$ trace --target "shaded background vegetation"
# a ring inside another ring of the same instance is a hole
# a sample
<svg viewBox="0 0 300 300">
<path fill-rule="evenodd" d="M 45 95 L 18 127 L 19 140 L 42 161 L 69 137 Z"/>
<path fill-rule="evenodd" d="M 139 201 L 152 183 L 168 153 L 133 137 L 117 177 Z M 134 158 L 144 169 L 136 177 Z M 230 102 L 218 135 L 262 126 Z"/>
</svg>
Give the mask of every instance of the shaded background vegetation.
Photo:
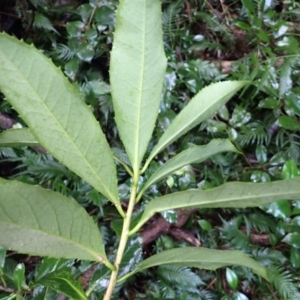
<svg viewBox="0 0 300 300">
<path fill-rule="evenodd" d="M 140 186 L 165 161 L 189 146 L 207 144 L 213 137 L 229 138 L 243 154 L 226 153 L 217 155 L 201 164 L 185 167 L 149 189 L 136 215 L 146 202 L 169 191 L 175 192 L 191 188 L 209 189 L 229 181 L 265 182 L 298 176 L 300 157 L 300 73 L 299 40 L 300 4 L 295 0 L 177 0 L 163 0 L 163 30 L 168 65 L 160 112 L 149 151 L 178 113 L 197 91 L 213 82 L 224 80 L 248 80 L 252 83 L 213 116 L 164 151 L 140 180 Z M 127 282 L 119 285 L 114 297 L 120 299 L 300 299 L 299 278 L 300 256 L 300 201 L 283 200 L 266 206 L 252 209 L 207 209 L 184 212 L 169 211 L 154 218 L 141 232 L 143 239 L 134 239 L 130 241 L 122 263 L 121 275 L 140 262 L 143 258 L 166 249 L 191 245 L 220 249 L 240 249 L 268 268 L 271 283 L 267 283 L 247 269 L 239 267 L 208 271 L 172 266 L 161 266 L 136 275 Z M 118 160 L 127 160 L 115 123 L 109 83 L 109 60 L 115 22 L 116 0 L 93 0 L 87 1 L 65 0 L 2 0 L 0 7 L 0 30 L 33 44 L 55 63 L 78 88 L 100 123 Z M 96 221 L 103 236 L 107 251 L 113 258 L 121 224 L 118 213 L 105 198 L 39 147 L 22 149 L 0 148 L 0 175 L 53 189 L 77 200 Z M 52 286 L 43 280 L 44 275 L 67 278 L 71 284 L 81 284 L 88 292 L 90 299 L 101 299 L 106 286 L 109 273 L 105 266 L 83 261 L 30 257 L 0 250 L 0 299 L 57 299 L 67 287 Z M 26 126 L 3 96 L 0 100 L 0 129 L 4 130 L 13 126 Z M 119 188 L 122 204 L 126 208 L 131 179 L 120 164 L 118 168 Z"/>
</svg>

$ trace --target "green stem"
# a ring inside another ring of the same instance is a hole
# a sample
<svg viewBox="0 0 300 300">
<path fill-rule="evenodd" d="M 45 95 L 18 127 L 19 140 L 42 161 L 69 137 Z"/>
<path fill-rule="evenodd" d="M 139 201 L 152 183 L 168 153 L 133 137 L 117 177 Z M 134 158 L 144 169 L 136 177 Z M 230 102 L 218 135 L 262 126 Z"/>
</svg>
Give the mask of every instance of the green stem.
<svg viewBox="0 0 300 300">
<path fill-rule="evenodd" d="M 133 174 L 129 167 L 119 159 L 118 158 L 114 156 L 114 159 L 122 165 L 131 177 L 133 177 Z"/>
<path fill-rule="evenodd" d="M 137 192 L 138 180 L 138 176 L 134 176 L 131 194 L 127 211 L 125 217 L 124 217 L 122 233 L 120 239 L 119 247 L 118 248 L 117 253 L 114 264 L 117 270 L 113 271 L 112 270 L 110 281 L 104 297 L 103 300 L 110 300 L 114 289 L 117 282 L 117 278 L 121 261 L 123 256 L 128 239 L 129 235 L 128 234 L 130 229 L 130 225 L 132 214 L 135 204 L 135 200 Z"/>
</svg>

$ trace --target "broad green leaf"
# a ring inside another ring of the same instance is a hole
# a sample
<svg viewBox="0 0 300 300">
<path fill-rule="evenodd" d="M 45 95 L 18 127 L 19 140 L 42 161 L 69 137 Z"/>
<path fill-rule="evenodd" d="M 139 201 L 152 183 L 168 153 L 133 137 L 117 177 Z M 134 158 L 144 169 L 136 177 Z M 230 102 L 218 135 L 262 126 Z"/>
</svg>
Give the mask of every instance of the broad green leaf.
<svg viewBox="0 0 300 300">
<path fill-rule="evenodd" d="M 57 270 L 46 275 L 38 280 L 34 282 L 34 285 L 42 285 L 51 288 L 60 292 L 66 295 L 72 299 L 84 300 L 88 299 L 84 292 L 79 282 L 74 280 L 71 278 L 71 274 L 69 269 L 60 269 L 62 270 Z"/>
<path fill-rule="evenodd" d="M 69 83 L 60 70 L 38 50 L 5 34 L 0 34 L 0 41 L 0 90 L 5 94 L 6 98 L 13 106 L 24 120 L 39 143 L 61 162 L 99 191 L 118 206 L 119 204 L 115 167 L 112 155 L 108 143 L 90 109 L 83 101 L 77 89 Z"/>
<path fill-rule="evenodd" d="M 152 159 L 161 151 L 174 141 L 191 129 L 200 123 L 212 116 L 219 109 L 239 90 L 248 83 L 244 81 L 228 81 L 226 82 L 221 82 L 213 84 L 201 90 L 188 104 L 177 116 L 162 136 L 157 145 L 153 149 L 146 163 L 146 167 Z"/>
<path fill-rule="evenodd" d="M 243 5 L 245 6 L 248 11 L 248 12 L 250 15 L 255 14 L 255 5 L 252 0 L 242 0 Z"/>
<path fill-rule="evenodd" d="M 156 266 L 166 264 L 175 264 L 180 266 L 195 267 L 200 269 L 215 270 L 222 267 L 232 265 L 237 265 L 250 268 L 258 275 L 268 280 L 266 271 L 264 267 L 240 251 L 234 250 L 218 250 L 205 248 L 191 247 L 185 247 L 183 248 L 178 248 L 164 251 L 158 254 L 154 255 L 140 263 L 134 271 L 119 279 L 121 281 L 138 272 L 145 269 Z"/>
<path fill-rule="evenodd" d="M 202 208 L 237 208 L 254 207 L 277 201 L 283 198 L 290 199 L 299 199 L 300 195 L 300 191 L 299 187 L 300 183 L 300 177 L 268 183 L 253 183 L 231 182 L 209 190 L 203 190 L 195 189 L 171 194 L 154 199 L 147 204 L 140 220 L 134 229 L 130 231 L 130 235 L 135 232 L 149 219 L 156 213 L 171 209 L 186 208 L 191 208 L 195 207 Z"/>
<path fill-rule="evenodd" d="M 210 142 L 209 144 L 201 146 L 194 146 L 183 151 L 179 154 L 172 158 L 163 165 L 157 169 L 154 173 L 148 180 L 139 194 L 142 195 L 145 190 L 151 185 L 160 180 L 166 177 L 184 166 L 194 163 L 201 162 L 216 154 L 223 152 L 238 152 L 234 146 L 229 140 L 215 139 Z"/>
<path fill-rule="evenodd" d="M 292 130 L 297 131 L 295 130 L 300 130 L 300 122 L 297 121 L 294 117 L 288 116 L 280 116 L 278 120 L 278 124 L 282 127 L 286 129 Z"/>
<path fill-rule="evenodd" d="M 12 147 L 33 146 L 39 146 L 39 144 L 28 128 L 22 128 L 18 129 L 11 129 L 3 131 L 0 135 L 0 147 Z"/>
<path fill-rule="evenodd" d="M 104 263 L 109 266 L 111 266 L 106 257 L 103 242 L 97 226 L 82 207 L 74 200 L 66 197 L 58 193 L 35 186 L 26 184 L 16 181 L 8 181 L 0 178 L 0 245 L 5 248 L 28 254 L 43 256 L 73 258 L 96 261 Z"/>
<path fill-rule="evenodd" d="M 300 247 L 300 234 L 298 232 L 294 232 L 292 233 L 288 233 L 290 234 L 286 235 L 282 241 L 283 242 L 284 242 L 294 247 L 299 249 Z"/>
<path fill-rule="evenodd" d="M 277 218 L 285 219 L 289 217 L 292 213 L 292 209 L 290 201 L 286 200 L 281 200 L 270 204 L 266 206 L 266 209 L 265 209 L 267 213 L 271 214 Z"/>
<path fill-rule="evenodd" d="M 50 300 L 57 299 L 58 295 L 58 292 L 50 288 L 42 286 L 38 286 L 34 288 L 32 296 L 32 300 Z"/>
<path fill-rule="evenodd" d="M 295 248 L 296 247 L 291 247 L 290 252 L 290 261 L 293 267 L 296 268 L 300 268 L 300 253 L 299 249 Z"/>
<path fill-rule="evenodd" d="M 290 93 L 293 85 L 293 82 L 291 77 L 293 68 L 292 67 L 294 58 L 290 59 L 286 58 L 288 59 L 285 59 L 283 64 L 280 69 L 280 74 L 279 79 L 280 77 L 279 90 L 279 97 L 282 98 L 286 95 Z"/>
<path fill-rule="evenodd" d="M 287 160 L 284 165 L 282 170 L 282 174 L 284 178 L 284 179 L 288 179 L 293 178 L 298 176 L 299 171 L 296 163 L 292 160 Z"/>
<path fill-rule="evenodd" d="M 22 287 L 22 285 L 25 279 L 25 267 L 23 263 L 18 263 L 16 267 L 13 274 L 13 278 L 16 288 L 20 291 Z"/>
<path fill-rule="evenodd" d="M 121 0 L 117 11 L 116 28 L 111 56 L 110 81 L 117 126 L 121 137 L 135 173 L 137 173 L 151 137 L 157 116 L 160 103 L 166 65 L 166 60 L 163 48 L 161 13 L 161 2 L 158 0 Z"/>
<path fill-rule="evenodd" d="M 42 261 L 38 268 L 38 269 L 35 273 L 35 280 L 38 280 L 50 273 L 55 271 L 61 269 L 68 267 L 72 267 L 74 263 L 74 259 L 63 259 L 61 258 L 59 259 L 51 257 L 44 257 Z"/>
<path fill-rule="evenodd" d="M 231 289 L 236 290 L 238 286 L 239 281 L 238 278 L 237 274 L 232 270 L 230 268 L 226 268 L 226 278 L 227 282 Z"/>
<path fill-rule="evenodd" d="M 257 145 L 256 150 L 256 157 L 259 163 L 262 164 L 266 163 L 267 161 L 267 152 L 268 154 L 267 148 L 263 145 Z"/>
</svg>

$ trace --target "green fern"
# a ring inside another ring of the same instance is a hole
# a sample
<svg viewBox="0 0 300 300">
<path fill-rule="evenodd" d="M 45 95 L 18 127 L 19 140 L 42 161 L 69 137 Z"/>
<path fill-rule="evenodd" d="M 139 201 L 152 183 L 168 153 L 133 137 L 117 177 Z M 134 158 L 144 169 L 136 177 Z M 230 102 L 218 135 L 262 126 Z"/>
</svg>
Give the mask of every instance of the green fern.
<svg viewBox="0 0 300 300">
<path fill-rule="evenodd" d="M 180 22 L 181 24 L 181 20 L 179 19 L 180 11 L 182 10 L 183 2 L 182 0 L 176 0 L 178 1 L 169 4 L 163 11 L 162 19 L 163 21 L 163 26 L 164 38 L 167 43 L 168 40 L 168 43 L 174 40 L 174 39 L 178 34 L 178 27 Z"/>
<path fill-rule="evenodd" d="M 270 216 L 259 213 L 251 213 L 253 214 L 245 215 L 243 216 L 247 229 L 248 232 L 250 232 L 252 228 L 253 229 L 260 232 L 269 232 L 276 229 L 276 224 L 272 219 Z"/>
<path fill-rule="evenodd" d="M 283 18 L 287 20 L 295 21 L 299 21 L 300 19 L 300 8 L 296 8 L 291 10 L 286 10 L 282 12 L 281 13 Z"/>
<path fill-rule="evenodd" d="M 159 284 L 162 286 L 160 287 L 162 298 L 165 299 L 176 299 L 176 293 L 175 289 L 165 282 L 163 282 L 159 280 Z"/>
<path fill-rule="evenodd" d="M 13 158 L 17 157 L 17 155 L 14 149 L 13 148 L 5 147 L 0 147 L 0 158 Z"/>
<path fill-rule="evenodd" d="M 54 27 L 53 26 L 49 19 L 44 15 L 36 11 L 34 19 L 33 26 L 34 27 L 38 29 L 43 29 L 48 31 L 52 31 L 58 34 L 58 33 Z"/>
<path fill-rule="evenodd" d="M 252 254 L 256 261 L 257 261 L 266 267 L 269 267 L 275 264 L 280 265 L 282 265 L 287 262 L 287 259 L 280 251 L 274 250 L 267 248 L 260 248 L 252 250 Z"/>
<path fill-rule="evenodd" d="M 220 228 L 221 236 L 223 240 L 230 244 L 230 246 L 235 248 L 238 249 L 244 249 L 242 250 L 248 249 L 250 244 L 250 240 L 249 236 L 240 230 L 239 229 L 241 222 L 241 216 L 234 218 L 229 221 L 224 221 L 226 220 L 222 219 L 223 223 L 223 227 Z"/>
<path fill-rule="evenodd" d="M 55 46 L 55 47 L 51 52 L 51 56 L 52 56 L 57 59 L 62 59 L 60 60 L 68 61 L 74 57 L 76 53 L 73 51 L 66 45 L 60 43 Z"/>
<path fill-rule="evenodd" d="M 281 297 L 282 300 L 285 300 L 300 299 L 300 293 L 294 282 L 292 273 L 290 271 L 286 270 L 282 267 L 270 267 L 268 270 L 268 277 L 270 280 L 273 286 L 274 286 Z"/>
<path fill-rule="evenodd" d="M 14 158 L 8 160 L 12 161 L 19 162 L 17 169 L 21 170 L 16 176 L 26 175 L 30 175 L 35 177 L 44 182 L 50 180 L 56 181 L 60 181 L 66 178 L 74 180 L 76 178 L 78 178 L 74 173 L 70 171 L 65 167 L 57 162 L 51 155 L 43 155 L 39 153 L 33 152 L 29 150 L 24 150 L 22 157 Z"/>
<path fill-rule="evenodd" d="M 237 142 L 242 146 L 244 146 L 252 144 L 263 144 L 268 145 L 270 141 L 270 134 L 267 129 L 265 124 L 263 122 L 258 121 L 254 122 L 253 122 L 246 125 L 241 128 L 241 131 L 237 139 Z"/>
<path fill-rule="evenodd" d="M 156 273 L 160 278 L 168 283 L 173 284 L 178 284 L 182 285 L 186 287 L 196 287 L 200 285 L 204 284 L 200 277 L 189 268 L 187 267 L 182 267 L 171 265 L 162 265 L 157 268 Z"/>
<path fill-rule="evenodd" d="M 200 290 L 195 288 L 189 288 L 187 289 L 178 289 L 177 292 L 177 296 L 176 300 L 215 300 L 217 296 L 210 291 L 204 289 Z"/>
</svg>

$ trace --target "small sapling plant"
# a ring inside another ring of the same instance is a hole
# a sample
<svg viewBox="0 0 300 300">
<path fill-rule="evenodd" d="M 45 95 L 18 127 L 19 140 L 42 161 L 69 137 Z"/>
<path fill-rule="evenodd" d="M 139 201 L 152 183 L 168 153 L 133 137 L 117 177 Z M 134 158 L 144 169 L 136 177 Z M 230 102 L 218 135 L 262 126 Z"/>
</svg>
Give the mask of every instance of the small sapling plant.
<svg viewBox="0 0 300 300">
<path fill-rule="evenodd" d="M 133 179 L 127 209 L 122 208 L 119 195 L 114 154 L 91 110 L 84 102 L 76 87 L 72 85 L 58 68 L 40 52 L 33 47 L 6 34 L 0 34 L 0 90 L 25 122 L 29 128 L 6 130 L 0 136 L 0 146 L 41 145 L 54 157 L 108 199 L 116 208 L 123 222 L 117 249 L 113 259 L 109 259 L 99 230 L 94 221 L 76 201 L 51 190 L 13 180 L 0 179 L 0 247 L 33 255 L 70 258 L 93 261 L 106 265 L 111 273 L 104 299 L 110 300 L 117 283 L 144 269 L 164 264 L 177 264 L 210 270 L 231 265 L 239 265 L 251 268 L 256 274 L 268 280 L 265 268 L 242 252 L 233 250 L 219 250 L 196 247 L 177 248 L 161 252 L 146 259 L 125 274 L 119 275 L 120 266 L 128 239 L 139 232 L 142 227 L 154 214 L 173 209 L 208 208 L 240 208 L 258 206 L 282 199 L 300 199 L 299 178 L 269 183 L 251 183 L 231 182 L 209 190 L 195 189 L 172 193 L 153 199 L 146 204 L 140 218 L 132 225 L 133 210 L 149 187 L 187 165 L 200 162 L 220 152 L 239 152 L 228 139 L 213 139 L 209 144 L 191 147 L 178 154 L 159 167 L 138 191 L 139 179 L 159 153 L 190 130 L 210 117 L 248 82 L 226 81 L 213 84 L 200 90 L 177 116 L 146 156 L 159 110 L 167 62 L 164 52 L 161 18 L 161 4 L 159 0 L 121 0 L 116 14 L 116 27 L 110 65 L 110 82 L 117 127 L 130 163 L 118 160 Z M 88 295 L 78 288 L 77 299 L 87 299 Z"/>
</svg>

